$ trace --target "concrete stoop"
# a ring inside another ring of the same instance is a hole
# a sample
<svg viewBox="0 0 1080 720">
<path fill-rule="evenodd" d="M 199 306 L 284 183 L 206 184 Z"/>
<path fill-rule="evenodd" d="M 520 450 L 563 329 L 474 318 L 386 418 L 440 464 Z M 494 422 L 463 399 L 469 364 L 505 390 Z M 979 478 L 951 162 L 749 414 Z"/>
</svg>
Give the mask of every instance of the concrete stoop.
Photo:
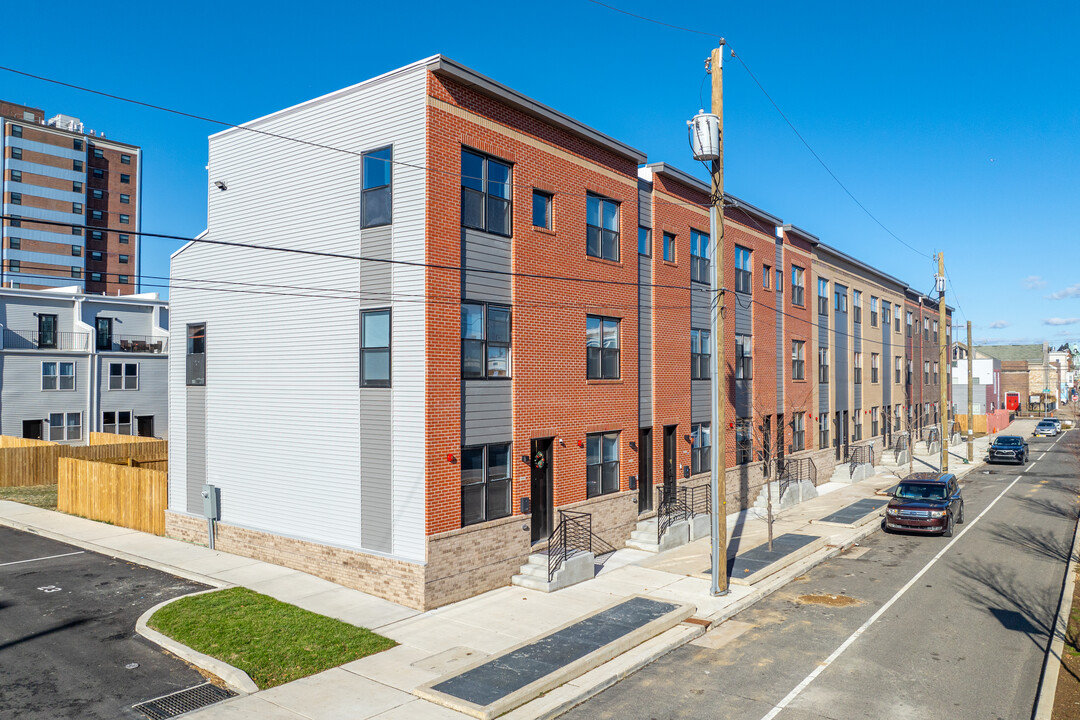
<svg viewBox="0 0 1080 720">
<path fill-rule="evenodd" d="M 550 582 L 548 580 L 548 554 L 536 553 L 530 555 L 526 564 L 521 567 L 520 574 L 512 576 L 512 584 L 523 587 L 544 592 L 552 592 L 595 577 L 595 555 L 590 552 L 578 552 L 566 559 L 556 571 Z"/>
<path fill-rule="evenodd" d="M 700 515 L 693 518 L 673 523 L 665 532 L 659 543 L 657 541 L 657 525 L 658 521 L 655 517 L 640 521 L 626 543 L 627 547 L 653 553 L 661 552 L 679 547 L 688 543 L 691 539 L 692 530 L 701 532 L 700 526 L 702 522 L 708 524 L 707 515 Z M 702 536 L 709 534 L 707 528 Z M 697 518 L 706 518 L 701 521 Z"/>
<path fill-rule="evenodd" d="M 780 485 L 777 480 L 770 483 L 774 509 L 784 509 L 793 507 L 808 499 L 818 497 L 819 492 L 810 480 L 802 480 L 788 486 L 783 494 L 780 493 Z M 768 503 L 767 487 L 763 486 L 752 507 L 763 512 L 767 509 Z"/>
<path fill-rule="evenodd" d="M 905 450 L 898 452 L 892 450 L 888 450 L 883 453 L 881 464 L 883 465 L 898 466 L 908 464 L 911 460 L 910 450 Z"/>
<path fill-rule="evenodd" d="M 873 476 L 875 472 L 873 465 L 866 463 L 861 463 L 855 466 L 853 471 L 849 463 L 843 463 L 836 466 L 832 475 L 829 481 L 845 484 L 853 484 L 869 478 Z"/>
</svg>

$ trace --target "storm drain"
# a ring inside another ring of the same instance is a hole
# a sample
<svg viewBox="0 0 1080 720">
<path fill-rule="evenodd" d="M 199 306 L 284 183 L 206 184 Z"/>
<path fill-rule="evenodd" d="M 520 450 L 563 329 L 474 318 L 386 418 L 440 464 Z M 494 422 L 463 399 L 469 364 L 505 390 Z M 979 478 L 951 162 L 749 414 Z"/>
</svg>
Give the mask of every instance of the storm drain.
<svg viewBox="0 0 1080 720">
<path fill-rule="evenodd" d="M 234 697 L 237 693 L 218 687 L 208 682 L 203 684 L 134 705 L 133 708 L 141 712 L 152 720 L 166 720 L 225 700 Z"/>
</svg>

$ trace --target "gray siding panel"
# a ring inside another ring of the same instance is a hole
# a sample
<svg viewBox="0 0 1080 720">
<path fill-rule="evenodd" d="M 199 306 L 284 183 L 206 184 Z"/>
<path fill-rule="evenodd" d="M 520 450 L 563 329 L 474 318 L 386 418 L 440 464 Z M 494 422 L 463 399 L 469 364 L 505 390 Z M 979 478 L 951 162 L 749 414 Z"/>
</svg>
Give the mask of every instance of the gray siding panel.
<svg viewBox="0 0 1080 720">
<path fill-rule="evenodd" d="M 361 439 L 360 444 L 360 469 L 361 545 L 366 549 L 390 553 L 393 549 L 393 499 L 391 451 L 392 447 L 391 394 L 389 390 L 368 389 L 360 392 Z"/>
<path fill-rule="evenodd" d="M 365 258 L 372 258 L 360 261 L 360 284 L 364 306 L 390 305 L 392 298 L 392 264 L 387 262 L 379 262 L 379 259 L 393 259 L 393 231 L 391 226 L 363 230 L 361 236 L 361 255 Z"/>
<path fill-rule="evenodd" d="M 883 328 L 882 349 L 882 382 L 883 404 L 888 407 L 893 404 L 892 395 L 892 390 L 895 377 L 895 360 L 891 342 L 891 328 Z"/>
<path fill-rule="evenodd" d="M 782 286 L 778 284 L 774 288 L 777 307 L 775 312 L 776 330 L 776 373 L 775 384 L 777 400 L 776 412 L 782 415 L 785 411 L 785 386 L 786 370 L 789 366 L 790 360 L 790 347 L 785 347 L 784 338 L 785 321 L 784 308 L 784 293 L 779 292 Z M 776 242 L 775 267 L 781 271 L 781 283 L 786 281 L 787 276 L 784 270 L 783 242 Z"/>
<path fill-rule="evenodd" d="M 468 229 L 462 231 L 462 249 L 463 265 L 468 269 L 464 272 L 462 295 L 467 299 L 503 303 L 511 303 L 511 275 L 501 274 L 511 272 L 511 239 L 474 230 Z M 470 272 L 469 269 L 499 271 L 497 272 Z"/>
<path fill-rule="evenodd" d="M 643 227 L 652 228 L 652 184 L 643 180 L 639 180 L 638 185 L 638 207 L 639 211 L 638 218 L 638 224 Z"/>
<path fill-rule="evenodd" d="M 638 280 L 639 284 L 638 321 L 638 344 L 639 427 L 651 427 L 653 410 L 653 355 L 651 258 L 647 256 L 638 256 Z"/>
<path fill-rule="evenodd" d="M 830 348 L 830 341 L 828 319 L 828 315 L 818 315 L 818 348 Z M 819 385 L 819 414 L 828 414 L 830 410 L 829 399 L 829 389 L 827 385 Z M 813 370 L 807 372 L 813 372 L 812 376 L 815 381 L 818 379 L 818 357 L 812 358 Z M 830 358 L 835 353 L 835 349 L 830 349 Z"/>
<path fill-rule="evenodd" d="M 101 370 L 99 376 L 99 411 L 95 422 L 102 423 L 101 413 L 108 411 L 132 411 L 133 416 L 152 416 L 154 420 L 154 433 L 156 437 L 168 438 L 168 358 L 163 355 L 142 355 L 130 353 L 100 355 Z M 128 364 L 133 362 L 138 363 L 138 390 L 109 390 L 110 363 Z"/>
<path fill-rule="evenodd" d="M 753 315 L 751 298 L 748 296 L 742 297 L 736 293 L 735 314 L 735 333 L 753 336 L 753 326 L 752 321 Z M 735 380 L 735 394 L 734 401 L 736 417 L 743 418 L 752 418 L 752 403 L 753 379 L 747 380 Z M 753 354 L 766 351 L 767 343 L 760 348 L 752 341 L 751 350 Z"/>
<path fill-rule="evenodd" d="M 508 381 L 482 380 L 464 380 L 462 439 L 464 446 L 513 441 L 512 397 L 512 383 Z"/>
<path fill-rule="evenodd" d="M 691 282 L 691 327 L 695 328 L 706 329 L 710 328 L 711 318 L 710 291 L 708 286 L 700 283 Z"/>
<path fill-rule="evenodd" d="M 706 380 L 693 380 L 691 383 L 691 422 L 695 423 L 706 422 L 711 422 L 710 381 Z"/>
<path fill-rule="evenodd" d="M 853 344 L 853 352 L 858 353 L 863 352 L 862 341 L 862 324 L 852 322 L 852 336 L 850 340 Z M 869 383 L 871 378 L 871 357 L 868 351 L 862 359 L 862 383 Z M 853 385 L 852 409 L 858 409 L 862 408 L 862 384 Z"/>
<path fill-rule="evenodd" d="M 833 350 L 830 355 L 830 361 L 832 365 L 834 389 L 835 411 L 850 410 L 848 390 L 848 379 L 850 375 L 849 363 L 850 357 L 849 349 L 850 345 L 850 338 L 847 333 L 848 323 L 848 314 L 844 312 L 833 312 L 834 316 L 833 341 Z"/>
<path fill-rule="evenodd" d="M 46 420 L 45 439 L 49 439 L 47 421 L 50 413 L 80 413 L 82 417 L 83 439 L 88 429 L 87 406 L 87 392 L 91 384 L 87 356 L 79 356 L 43 353 L 0 353 L 0 434 L 21 437 L 23 420 Z M 42 361 L 47 362 L 75 362 L 75 389 L 71 391 L 41 391 Z"/>
<path fill-rule="evenodd" d="M 186 420 L 185 424 L 187 431 L 186 454 L 186 508 L 189 513 L 202 515 L 203 511 L 201 493 L 201 486 L 207 482 L 206 469 L 206 387 L 186 387 Z"/>
</svg>

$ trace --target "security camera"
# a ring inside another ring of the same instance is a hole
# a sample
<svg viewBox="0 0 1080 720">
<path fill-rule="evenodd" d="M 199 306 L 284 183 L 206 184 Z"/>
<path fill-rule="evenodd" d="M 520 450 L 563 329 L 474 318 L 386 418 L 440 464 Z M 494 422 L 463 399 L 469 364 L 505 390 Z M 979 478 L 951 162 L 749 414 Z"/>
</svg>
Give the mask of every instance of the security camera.
<svg viewBox="0 0 1080 720">
<path fill-rule="evenodd" d="M 223 191 L 227 190 L 227 186 L 225 182 L 218 180 L 219 181 L 214 181 L 214 185 L 220 190 Z"/>
</svg>

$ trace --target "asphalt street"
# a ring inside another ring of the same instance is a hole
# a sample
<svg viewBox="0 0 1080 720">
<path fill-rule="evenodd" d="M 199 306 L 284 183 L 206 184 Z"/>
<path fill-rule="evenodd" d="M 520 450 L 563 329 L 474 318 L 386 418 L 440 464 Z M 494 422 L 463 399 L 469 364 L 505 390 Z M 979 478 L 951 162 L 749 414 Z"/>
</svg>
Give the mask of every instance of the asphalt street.
<svg viewBox="0 0 1080 720">
<path fill-rule="evenodd" d="M 61 718 L 106 719 L 146 717 L 130 708 L 134 704 L 202 683 L 204 679 L 197 671 L 134 633 L 136 620 L 145 610 L 166 599 L 206 588 L 173 576 L 27 533 L 0 527 L 0 718 L 31 720 Z"/>
<path fill-rule="evenodd" d="M 569 720 L 598 720 L 609 718 L 788 720 L 879 718 L 1031 718 L 1076 524 L 1080 432 L 1072 431 L 1057 439 L 1031 439 L 1031 462 L 1025 467 L 998 465 L 981 467 L 965 479 L 966 524 L 958 526 L 955 538 L 875 533 L 852 551 L 824 563 L 692 644 L 673 652 L 563 716 Z"/>
</svg>

